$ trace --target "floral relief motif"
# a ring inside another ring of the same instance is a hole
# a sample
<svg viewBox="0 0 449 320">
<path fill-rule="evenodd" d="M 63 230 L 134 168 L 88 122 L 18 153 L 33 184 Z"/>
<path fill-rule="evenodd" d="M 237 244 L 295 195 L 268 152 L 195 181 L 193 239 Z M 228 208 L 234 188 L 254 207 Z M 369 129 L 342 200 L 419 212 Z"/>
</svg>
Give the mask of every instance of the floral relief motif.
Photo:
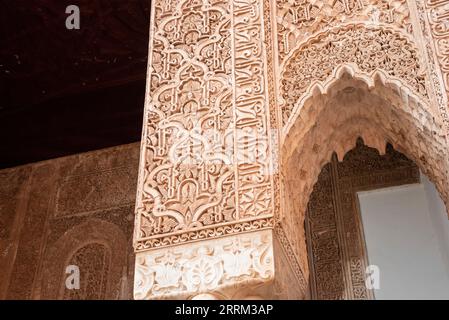
<svg viewBox="0 0 449 320">
<path fill-rule="evenodd" d="M 343 69 L 363 80 L 384 76 L 395 84 L 392 96 L 405 88 L 407 96 L 424 103 L 410 104 L 410 114 L 429 121 L 432 134 L 441 136 L 431 110 L 421 110 L 432 104 L 433 94 L 427 90 L 440 81 L 435 77 L 429 81 L 426 62 L 421 53 L 423 46 L 414 40 L 420 30 L 416 20 L 416 7 L 406 0 L 277 0 L 155 0 L 152 11 L 147 86 L 137 200 L 134 245 L 136 254 L 135 298 L 187 297 L 251 281 L 268 281 L 274 276 L 271 229 L 277 234 L 295 273 L 306 291 L 307 259 L 296 257 L 299 250 L 294 238 L 273 223 L 287 205 L 282 190 L 282 176 L 277 174 L 276 153 L 283 150 L 282 137 L 288 131 L 292 114 L 315 86 L 323 88 Z M 445 77 L 448 50 L 445 0 L 427 0 L 433 35 L 438 41 L 438 61 Z M 336 276 L 323 264 L 316 264 L 324 283 L 330 282 Z M 332 245 L 324 234 L 322 252 L 328 259 Z M 355 276 L 361 264 L 354 260 L 352 266 Z M 339 288 L 329 294 L 340 297 Z M 281 138 L 276 146 L 272 136 Z M 332 270 L 340 268 L 335 263 Z"/>
<path fill-rule="evenodd" d="M 206 291 L 215 289 L 218 286 L 219 282 L 223 275 L 223 266 L 221 258 L 213 255 L 213 249 L 205 247 L 199 247 L 195 253 L 195 258 L 186 261 L 184 267 L 183 282 L 186 286 L 186 290 L 190 292 L 195 291 Z"/>
<path fill-rule="evenodd" d="M 447 128 L 449 128 L 448 103 L 447 96 L 449 93 L 449 4 L 447 0 L 426 0 L 427 12 L 428 21 L 429 21 L 431 34 L 428 38 L 433 38 L 435 49 L 430 51 L 435 51 L 438 61 L 436 64 L 440 67 L 443 78 L 443 84 L 447 94 L 441 98 L 441 93 L 438 97 L 438 100 L 442 100 L 440 103 L 440 108 L 443 119 L 446 123 Z M 439 90 L 437 83 L 436 90 Z"/>
<path fill-rule="evenodd" d="M 381 70 L 396 79 L 404 81 L 419 95 L 427 97 L 425 78 L 425 72 L 420 64 L 418 51 L 406 37 L 387 27 L 380 27 L 360 24 L 331 29 L 322 33 L 302 44 L 288 61 L 283 71 L 281 86 L 284 103 L 282 107 L 283 123 L 286 124 L 295 105 L 305 94 L 308 89 L 313 83 L 322 82 L 329 78 L 338 65 L 351 64 L 356 66 L 360 71 L 369 76 L 374 72 Z"/>
<path fill-rule="evenodd" d="M 404 30 L 409 33 L 412 33 L 412 25 L 410 19 L 410 13 L 405 0 L 319 0 L 315 1 L 305 0 L 276 0 L 277 8 L 278 42 L 279 48 L 279 59 L 281 64 L 287 55 L 294 49 L 298 43 L 313 34 L 327 28 L 335 26 L 339 23 L 344 23 L 350 21 L 369 21 L 373 23 L 383 23 L 393 25 Z"/>
<path fill-rule="evenodd" d="M 262 281 L 269 281 L 274 275 L 274 266 L 272 246 L 272 237 L 270 229 L 196 243 L 180 245 L 175 247 L 144 252 L 137 254 L 135 278 L 135 299 L 166 297 L 173 295 L 188 295 L 211 291 L 227 285 L 241 282 Z"/>
<path fill-rule="evenodd" d="M 270 196 L 271 181 L 269 159 L 269 141 L 265 137 L 268 131 L 267 121 L 264 57 L 261 35 L 262 22 L 260 18 L 262 9 L 258 1 L 194 0 L 158 1 L 154 4 L 149 58 L 148 93 L 146 104 L 144 133 L 137 205 L 137 226 L 135 234 L 136 250 L 148 249 L 156 246 L 189 241 L 194 238 L 205 238 L 201 233 L 227 234 L 228 227 L 222 228 L 223 232 L 215 232 L 218 226 L 226 226 L 237 223 L 242 219 L 264 219 L 272 215 Z M 257 193 L 258 199 L 242 196 L 244 189 Z M 267 199 L 262 209 L 258 203 L 259 198 Z M 263 223 L 253 223 L 252 227 L 265 225 Z M 236 90 L 232 90 L 235 79 Z M 244 229 L 247 224 L 240 224 Z"/>
<path fill-rule="evenodd" d="M 237 151 L 239 155 L 249 152 L 253 156 L 247 161 L 238 160 L 238 177 L 237 184 L 239 217 L 243 218 L 273 214 L 272 186 L 271 153 L 268 136 L 269 132 L 269 117 L 266 64 L 264 39 L 262 35 L 263 23 L 263 2 L 251 0 L 234 0 L 233 5 L 234 54 L 235 78 L 235 126 L 238 133 L 236 137 Z M 264 202 L 261 207 L 260 199 Z"/>
</svg>

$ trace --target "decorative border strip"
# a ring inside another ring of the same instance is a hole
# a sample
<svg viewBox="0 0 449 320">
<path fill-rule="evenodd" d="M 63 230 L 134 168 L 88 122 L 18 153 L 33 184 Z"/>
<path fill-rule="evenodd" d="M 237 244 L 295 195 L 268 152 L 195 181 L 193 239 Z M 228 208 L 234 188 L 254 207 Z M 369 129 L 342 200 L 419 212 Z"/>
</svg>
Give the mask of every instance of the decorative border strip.
<svg viewBox="0 0 449 320">
<path fill-rule="evenodd" d="M 269 282 L 274 276 L 274 261 L 272 243 L 272 230 L 261 230 L 261 231 L 235 235 L 219 239 L 211 239 L 205 242 L 190 244 L 185 244 L 167 249 L 154 250 L 149 252 L 141 252 L 136 254 L 134 297 L 138 299 L 163 298 L 183 298 L 200 293 L 215 291 L 230 287 L 238 288 L 238 284 L 247 285 L 251 283 Z"/>
<path fill-rule="evenodd" d="M 191 242 L 222 237 L 239 233 L 244 233 L 259 230 L 273 228 L 274 222 L 274 217 L 266 217 L 266 218 L 247 221 L 241 221 L 226 225 L 213 226 L 199 230 L 194 230 L 180 233 L 176 235 L 172 234 L 153 238 L 139 240 L 135 245 L 135 251 L 141 251 L 148 250 L 157 248 L 183 244 L 187 242 Z"/>
<path fill-rule="evenodd" d="M 449 6 L 446 0 L 420 0 L 415 2 L 418 10 L 419 20 L 424 37 L 425 46 L 429 60 L 429 64 L 431 76 L 431 80 L 434 88 L 439 110 L 446 129 L 446 135 L 449 131 L 449 117 L 448 112 L 449 104 L 448 100 L 449 88 L 449 66 L 447 56 L 449 52 L 449 28 L 444 29 L 444 25 L 449 23 Z"/>
<path fill-rule="evenodd" d="M 269 212 L 273 213 L 273 186 L 271 156 L 272 141 L 267 136 L 267 141 L 259 140 L 255 141 L 250 132 L 268 135 L 270 131 L 270 123 L 268 90 L 266 46 L 264 42 L 264 11 L 263 0 L 232 0 L 232 25 L 234 89 L 234 127 L 242 133 L 235 137 L 236 150 L 246 151 L 256 149 L 258 153 L 256 158 L 250 162 L 237 163 L 236 185 L 238 219 L 250 216 L 255 216 Z M 255 202 L 260 201 L 264 202 L 263 207 Z"/>
<path fill-rule="evenodd" d="M 274 227 L 274 231 L 276 236 L 280 243 L 286 255 L 294 273 L 300 285 L 301 292 L 305 292 L 309 289 L 305 279 L 304 274 L 298 262 L 298 260 L 294 252 L 290 242 L 287 237 L 281 223 L 277 223 Z"/>
</svg>

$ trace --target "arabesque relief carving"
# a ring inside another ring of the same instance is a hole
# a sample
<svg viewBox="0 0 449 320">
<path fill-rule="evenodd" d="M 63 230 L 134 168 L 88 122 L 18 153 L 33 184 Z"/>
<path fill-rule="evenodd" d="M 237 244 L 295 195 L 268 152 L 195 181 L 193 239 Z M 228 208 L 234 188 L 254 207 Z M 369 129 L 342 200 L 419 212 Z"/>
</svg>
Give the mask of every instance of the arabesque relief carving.
<svg viewBox="0 0 449 320">
<path fill-rule="evenodd" d="M 215 291 L 218 287 L 234 286 L 239 283 L 244 283 L 268 281 L 274 277 L 274 266 L 271 231 L 267 230 L 259 232 L 237 235 L 209 241 L 205 244 L 200 243 L 186 244 L 170 248 L 153 250 L 149 254 L 145 253 L 137 254 L 134 293 L 136 299 L 167 297 L 173 296 L 186 298 L 200 294 Z"/>
<path fill-rule="evenodd" d="M 376 71 L 384 71 L 388 76 L 405 81 L 419 95 L 426 97 L 425 72 L 420 64 L 417 50 L 405 36 L 386 26 L 382 27 L 359 24 L 330 29 L 310 39 L 299 47 L 287 62 L 282 78 L 287 79 L 281 83 L 282 93 L 285 103 L 282 110 L 284 124 L 287 122 L 296 103 L 301 100 L 309 87 L 315 83 L 323 82 L 331 76 L 336 67 L 343 64 L 354 65 L 354 68 L 369 76 Z"/>
<path fill-rule="evenodd" d="M 152 49 L 150 53 L 148 83 L 149 87 L 142 153 L 142 164 L 137 207 L 136 250 L 140 250 L 268 227 L 272 226 L 272 193 L 271 189 L 268 129 L 263 43 L 261 37 L 262 24 L 261 20 L 262 6 L 256 1 L 182 1 L 171 2 L 155 1 L 153 16 Z"/>
<path fill-rule="evenodd" d="M 425 25 L 429 24 L 434 37 L 446 37 L 440 22 L 446 19 L 438 0 L 426 0 L 428 5 L 440 8 L 436 11 L 426 10 L 432 18 L 420 14 L 419 6 L 406 0 L 278 0 L 155 0 L 152 5 L 147 87 L 136 209 L 134 247 L 137 254 L 135 298 L 192 297 L 217 291 L 213 296 L 228 297 L 233 295 L 218 293 L 224 287 L 239 283 L 237 272 L 254 281 L 267 281 L 260 272 L 238 272 L 224 268 L 225 243 L 231 238 L 236 239 L 246 234 L 256 238 L 270 231 L 282 247 L 293 274 L 283 279 L 297 279 L 303 293 L 292 295 L 305 297 L 309 273 L 303 222 L 308 197 L 322 167 L 335 150 L 339 155 L 349 150 L 357 136 L 363 136 L 369 145 L 378 146 L 390 142 L 417 163 L 435 184 L 447 202 L 447 142 L 443 122 L 447 113 L 446 94 L 438 91 L 444 72 L 444 40 L 439 42 L 438 65 L 432 60 L 434 48 L 422 45 Z M 192 262 L 207 258 L 212 261 L 210 278 L 187 276 L 193 268 Z M 361 263 L 352 259 L 350 265 L 356 275 Z M 248 261 L 238 256 L 243 266 Z"/>
<path fill-rule="evenodd" d="M 430 35 L 424 32 L 427 37 L 426 41 L 427 41 L 426 45 L 430 59 L 432 62 L 432 77 L 435 83 L 434 87 L 437 92 L 437 98 L 440 109 L 440 112 L 446 124 L 447 129 L 449 132 L 449 117 L 448 113 L 449 105 L 448 99 L 449 89 L 449 3 L 445 0 L 425 0 L 426 11 L 421 7 L 421 0 L 418 4 L 418 8 L 427 13 L 427 17 L 430 25 Z M 439 83 L 438 75 L 436 73 L 434 64 L 438 64 L 443 78 L 442 83 Z M 438 62 L 434 63 L 432 55 L 433 51 L 435 54 Z M 446 94 L 441 93 L 445 89 Z M 426 15 L 423 11 L 421 15 Z M 440 90 L 442 86 L 444 89 Z"/>
<path fill-rule="evenodd" d="M 276 1 L 277 9 L 276 15 L 277 19 L 279 54 L 279 60 L 281 65 L 287 55 L 295 49 L 297 44 L 301 41 L 315 33 L 338 24 L 350 21 L 369 21 L 374 24 L 381 23 L 394 26 L 402 29 L 408 33 L 412 33 L 412 25 L 410 19 L 410 13 L 405 0 L 395 0 L 391 1 L 383 0 L 320 0 L 316 1 L 304 0 L 280 0 Z"/>
<path fill-rule="evenodd" d="M 150 100 L 148 104 L 145 128 L 145 145 L 143 151 L 146 161 L 144 172 L 141 200 L 138 213 L 139 225 L 138 238 L 145 238 L 161 234 L 165 234 L 218 222 L 235 221 L 235 197 L 233 187 L 234 171 L 227 154 L 223 153 L 226 138 L 233 140 L 232 135 L 221 136 L 213 135 L 208 138 L 217 138 L 219 141 L 208 141 L 202 134 L 211 129 L 218 133 L 228 128 L 232 119 L 232 89 L 228 80 L 231 65 L 229 48 L 230 40 L 230 15 L 227 1 L 218 1 L 208 4 L 201 1 L 155 1 L 153 12 L 154 27 L 152 45 L 153 49 L 150 53 L 149 80 Z M 148 242 L 139 246 L 143 248 L 153 246 Z"/>
</svg>

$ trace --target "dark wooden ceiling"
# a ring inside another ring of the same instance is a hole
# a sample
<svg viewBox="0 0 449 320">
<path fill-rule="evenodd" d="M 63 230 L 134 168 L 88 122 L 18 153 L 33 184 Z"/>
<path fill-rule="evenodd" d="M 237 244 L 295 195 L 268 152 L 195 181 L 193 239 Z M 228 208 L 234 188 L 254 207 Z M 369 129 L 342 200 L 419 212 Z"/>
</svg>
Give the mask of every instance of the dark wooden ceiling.
<svg viewBox="0 0 449 320">
<path fill-rule="evenodd" d="M 136 141 L 140 140 L 143 110 L 150 10 L 150 0 L 0 0 L 0 168 L 8 167 Z M 65 12 L 68 5 L 78 5 L 80 9 L 80 30 L 68 30 L 65 26 L 65 21 L 68 16 Z"/>
</svg>

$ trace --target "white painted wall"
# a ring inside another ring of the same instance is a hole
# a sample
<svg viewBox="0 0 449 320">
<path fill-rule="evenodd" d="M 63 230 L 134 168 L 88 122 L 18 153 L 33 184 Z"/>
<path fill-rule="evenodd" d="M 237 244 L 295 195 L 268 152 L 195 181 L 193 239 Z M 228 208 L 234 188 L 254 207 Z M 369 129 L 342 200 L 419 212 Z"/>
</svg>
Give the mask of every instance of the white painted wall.
<svg viewBox="0 0 449 320">
<path fill-rule="evenodd" d="M 444 206 L 433 184 L 423 175 L 421 184 L 417 184 L 376 190 L 358 193 L 369 263 L 380 267 L 380 289 L 375 291 L 375 299 L 449 299 L 449 222 Z"/>
</svg>

